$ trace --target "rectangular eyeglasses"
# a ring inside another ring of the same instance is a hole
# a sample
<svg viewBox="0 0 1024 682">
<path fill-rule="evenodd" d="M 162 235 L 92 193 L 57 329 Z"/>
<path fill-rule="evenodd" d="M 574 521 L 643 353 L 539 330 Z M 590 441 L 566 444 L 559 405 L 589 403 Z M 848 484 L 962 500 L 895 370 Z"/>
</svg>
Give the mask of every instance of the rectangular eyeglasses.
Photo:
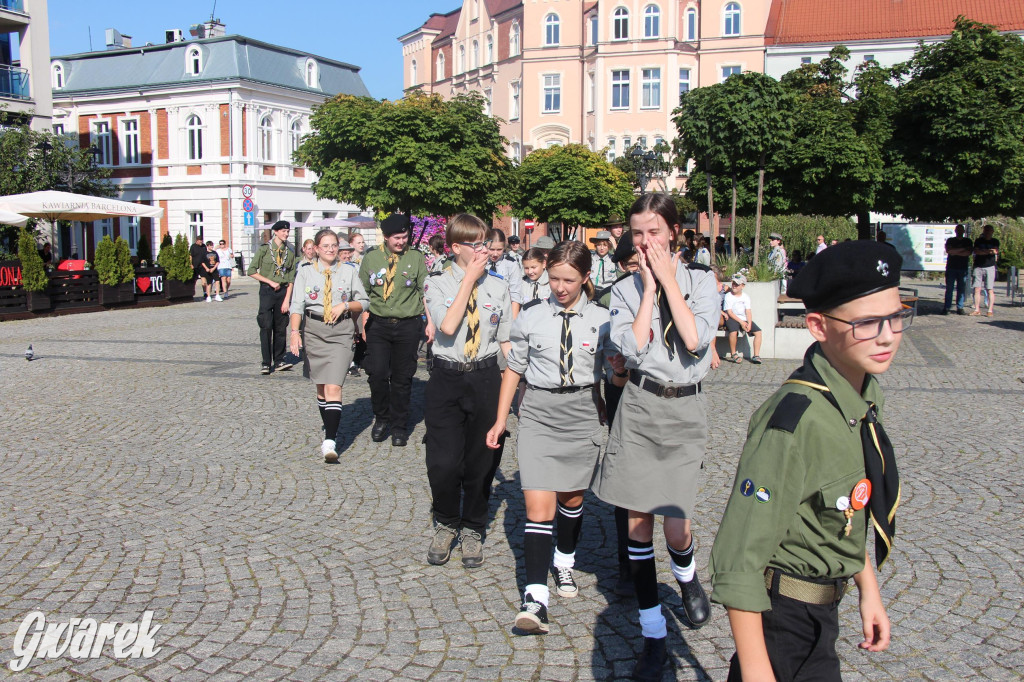
<svg viewBox="0 0 1024 682">
<path fill-rule="evenodd" d="M 480 242 L 456 242 L 459 244 L 467 247 L 475 251 L 478 251 L 482 249 L 489 249 L 492 242 L 491 240 Z"/>
<path fill-rule="evenodd" d="M 854 340 L 871 340 L 877 338 L 882 332 L 884 324 L 888 321 L 893 334 L 899 334 L 911 326 L 914 316 L 914 308 L 906 307 L 899 311 L 883 317 L 873 317 L 849 321 L 822 312 L 822 316 L 850 325 L 852 329 Z"/>
</svg>

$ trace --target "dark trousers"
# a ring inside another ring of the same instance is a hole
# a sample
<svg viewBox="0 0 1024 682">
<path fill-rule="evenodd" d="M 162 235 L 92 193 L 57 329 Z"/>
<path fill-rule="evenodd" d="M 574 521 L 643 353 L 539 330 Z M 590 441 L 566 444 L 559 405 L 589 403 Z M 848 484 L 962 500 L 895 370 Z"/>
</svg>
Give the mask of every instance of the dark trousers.
<svg viewBox="0 0 1024 682">
<path fill-rule="evenodd" d="M 281 313 L 281 307 L 285 300 L 288 285 L 281 285 L 276 291 L 270 286 L 261 282 L 259 293 L 259 306 L 257 320 L 260 331 L 260 336 L 262 359 L 262 364 L 266 366 L 272 366 L 283 359 L 286 347 L 289 313 Z"/>
<path fill-rule="evenodd" d="M 761 613 L 766 646 L 777 682 L 841 682 L 840 662 L 835 647 L 839 635 L 838 614 L 839 601 L 828 605 L 808 604 L 771 592 L 771 610 Z M 738 657 L 735 653 L 731 661 L 728 682 L 742 682 L 742 677 Z"/>
<path fill-rule="evenodd" d="M 422 330 L 422 322 L 420 316 L 400 319 L 378 317 L 371 314 L 366 324 L 367 352 L 364 367 L 368 375 L 368 382 L 371 392 L 371 403 L 375 418 L 391 425 L 392 429 L 407 430 L 412 381 L 416 370 L 417 350 Z"/>
<path fill-rule="evenodd" d="M 954 286 L 956 289 L 956 306 L 958 310 L 964 309 L 968 280 L 968 269 L 947 269 L 945 272 L 945 292 L 944 309 L 948 310 L 951 308 Z"/>
<path fill-rule="evenodd" d="M 501 376 L 497 366 L 465 373 L 437 367 L 432 370 L 425 392 L 426 454 L 427 473 L 433 499 L 433 511 L 436 522 L 457 528 L 462 527 L 484 533 L 488 522 L 488 503 L 494 475 L 500 462 L 504 443 L 493 451 L 486 446 L 486 434 L 496 420 Z"/>
</svg>

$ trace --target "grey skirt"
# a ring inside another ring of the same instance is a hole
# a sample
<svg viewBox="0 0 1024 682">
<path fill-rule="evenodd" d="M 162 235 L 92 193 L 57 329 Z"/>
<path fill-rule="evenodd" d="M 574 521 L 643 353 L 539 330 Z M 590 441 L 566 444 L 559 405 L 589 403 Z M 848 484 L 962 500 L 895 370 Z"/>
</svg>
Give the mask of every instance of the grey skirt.
<svg viewBox="0 0 1024 682">
<path fill-rule="evenodd" d="M 605 453 L 597 469 L 592 486 L 594 493 L 605 502 L 631 510 L 678 518 L 692 517 L 707 440 L 707 422 L 704 395 L 667 399 L 651 394 L 630 382 L 626 384 L 616 415 Z"/>
<path fill-rule="evenodd" d="M 521 484 L 523 490 L 537 490 L 567 492 L 586 489 L 592 480 L 604 435 L 604 427 L 600 424 L 594 390 L 582 390 L 575 393 L 557 394 L 528 387 L 520 411 L 517 445 Z"/>
<path fill-rule="evenodd" d="M 344 319 L 331 326 L 309 317 L 305 317 L 303 335 L 304 357 L 303 374 L 315 384 L 326 384 L 343 386 L 354 353 L 353 344 L 354 322 L 350 319 Z"/>
</svg>

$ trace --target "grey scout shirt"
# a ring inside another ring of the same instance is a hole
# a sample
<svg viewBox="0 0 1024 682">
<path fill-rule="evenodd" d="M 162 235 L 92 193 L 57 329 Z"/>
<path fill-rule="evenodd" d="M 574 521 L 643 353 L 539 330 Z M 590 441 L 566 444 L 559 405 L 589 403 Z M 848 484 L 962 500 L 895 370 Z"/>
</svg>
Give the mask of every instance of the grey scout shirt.
<svg viewBox="0 0 1024 682">
<path fill-rule="evenodd" d="M 508 358 L 508 368 L 524 376 L 528 384 L 541 388 L 557 388 L 561 386 L 561 337 L 563 325 L 562 307 L 550 296 L 548 299 L 535 301 L 524 307 L 512 325 L 510 338 L 511 346 Z M 583 294 L 574 309 L 579 314 L 570 316 L 570 327 L 573 345 L 573 385 L 584 386 L 600 382 L 605 354 L 609 347 L 609 311 L 590 301 Z"/>
<path fill-rule="evenodd" d="M 612 285 L 618 277 L 618 273 L 615 264 L 612 260 L 611 255 L 607 254 L 602 257 L 593 252 L 592 256 L 591 275 L 591 279 L 597 288 L 600 289 Z"/>
<path fill-rule="evenodd" d="M 523 275 L 521 268 L 514 258 L 508 255 L 505 255 L 493 264 L 496 272 L 505 282 L 509 289 L 511 301 L 522 305 L 524 300 L 520 286 L 521 279 Z M 487 270 L 491 271 L 492 263 L 487 263 Z"/>
<path fill-rule="evenodd" d="M 325 290 L 324 265 L 316 261 L 297 269 L 289 313 L 303 315 L 306 310 L 322 316 Z M 332 288 L 332 305 L 336 306 L 344 302 L 361 303 L 364 311 L 368 308 L 369 300 L 364 287 L 358 276 L 358 270 L 347 263 L 335 262 L 331 268 Z M 339 323 L 353 324 L 348 320 L 340 320 Z"/>
<path fill-rule="evenodd" d="M 523 295 L 523 302 L 524 304 L 534 300 L 543 300 L 548 298 L 551 293 L 547 271 L 543 270 L 539 278 L 534 282 L 524 275 L 522 278 L 520 288 Z"/>
<path fill-rule="evenodd" d="M 439 328 L 454 300 L 465 276 L 465 271 L 453 261 L 451 266 L 442 273 L 430 275 L 424 285 L 424 299 L 431 318 L 437 328 L 432 350 L 435 357 L 455 362 L 467 362 L 464 349 L 467 338 L 467 324 L 464 316 L 454 335 L 446 335 Z M 507 285 L 501 278 L 488 272 L 477 283 L 477 301 L 480 323 L 481 337 L 476 359 L 481 360 L 500 352 L 500 343 L 508 341 L 512 318 L 511 302 Z"/>
<path fill-rule="evenodd" d="M 702 380 L 709 371 L 712 355 L 708 349 L 715 337 L 720 313 L 720 299 L 714 274 L 704 266 L 689 267 L 680 262 L 677 266 L 676 279 L 685 300 L 695 318 L 698 337 L 698 344 L 693 354 L 679 352 L 670 357 L 669 350 L 662 341 L 663 326 L 657 302 L 653 306 L 650 336 L 647 343 L 638 346 L 632 327 L 642 298 L 643 282 L 640 272 L 623 279 L 612 288 L 610 308 L 611 322 L 611 342 L 626 359 L 626 368 L 639 371 L 659 382 L 678 384 L 694 384 Z"/>
</svg>

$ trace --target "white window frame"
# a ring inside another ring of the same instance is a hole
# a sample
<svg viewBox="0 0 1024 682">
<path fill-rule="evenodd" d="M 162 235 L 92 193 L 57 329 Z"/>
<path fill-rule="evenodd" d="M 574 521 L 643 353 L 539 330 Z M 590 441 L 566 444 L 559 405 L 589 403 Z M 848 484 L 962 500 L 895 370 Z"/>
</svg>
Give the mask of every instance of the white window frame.
<svg viewBox="0 0 1024 682">
<path fill-rule="evenodd" d="M 509 31 L 509 36 L 510 56 L 515 56 L 519 55 L 521 47 L 521 30 L 518 21 L 513 21 Z"/>
<path fill-rule="evenodd" d="M 257 129 L 258 137 L 258 143 L 257 147 L 258 155 L 258 159 L 263 162 L 274 162 L 274 139 L 273 116 L 269 112 L 260 117 Z"/>
<path fill-rule="evenodd" d="M 742 65 L 730 64 L 732 65 L 720 65 L 720 82 L 724 82 L 729 76 L 743 73 L 742 72 Z"/>
<path fill-rule="evenodd" d="M 648 67 L 641 69 L 641 96 L 640 109 L 656 110 L 661 108 L 661 67 Z"/>
<path fill-rule="evenodd" d="M 201 117 L 195 113 L 191 113 L 186 119 L 186 156 L 189 161 L 201 161 L 203 158 L 203 132 L 204 126 Z"/>
<path fill-rule="evenodd" d="M 611 93 L 610 109 L 613 111 L 628 111 L 630 107 L 630 85 L 631 75 L 629 69 L 612 69 L 610 78 L 611 86 Z M 625 74 L 624 79 L 621 74 Z"/>
<path fill-rule="evenodd" d="M 622 149 L 624 154 L 628 154 L 633 145 L 632 144 L 632 140 L 631 136 L 623 136 L 623 145 Z"/>
<path fill-rule="evenodd" d="M 509 120 L 518 120 L 520 116 L 521 106 L 521 85 L 520 81 L 514 81 L 510 83 L 510 97 Z"/>
<path fill-rule="evenodd" d="M 298 149 L 301 144 L 302 134 L 302 122 L 301 118 L 295 118 L 290 124 L 289 129 L 291 152 L 294 154 Z"/>
<path fill-rule="evenodd" d="M 597 46 L 599 42 L 599 16 L 595 13 L 590 16 L 588 21 L 589 25 L 588 32 L 588 36 L 591 46 Z"/>
<path fill-rule="evenodd" d="M 486 64 L 491 64 L 495 61 L 494 58 L 494 43 L 492 35 L 487 35 L 485 41 L 485 48 Z"/>
<path fill-rule="evenodd" d="M 516 163 L 520 163 L 522 161 L 521 150 L 521 144 L 517 142 L 513 142 L 511 145 L 512 158 Z"/>
<path fill-rule="evenodd" d="M 121 217 L 121 232 L 127 242 L 132 255 L 137 255 L 138 246 L 140 238 L 140 221 L 138 216 Z"/>
<path fill-rule="evenodd" d="M 800 57 L 800 63 L 801 65 L 810 64 L 812 63 L 812 57 L 806 56 L 802 56 L 804 57 Z"/>
<path fill-rule="evenodd" d="M 661 15 L 659 6 L 654 4 L 649 4 L 644 9 L 644 38 L 649 39 L 660 37 L 660 19 Z"/>
<path fill-rule="evenodd" d="M 57 136 L 61 136 L 65 134 L 65 124 L 62 122 L 52 124 L 51 129 L 53 135 Z"/>
<path fill-rule="evenodd" d="M 441 81 L 445 80 L 445 57 L 443 52 L 439 51 L 436 62 L 436 80 Z"/>
<path fill-rule="evenodd" d="M 610 163 L 614 162 L 616 155 L 616 138 L 610 137 L 607 142 L 606 160 Z"/>
<path fill-rule="evenodd" d="M 410 63 L 410 83 L 409 87 L 415 87 L 418 83 L 418 64 L 416 59 L 412 59 Z"/>
<path fill-rule="evenodd" d="M 99 119 L 92 122 L 91 128 L 91 145 L 95 146 L 99 151 L 97 155 L 97 165 L 102 166 L 111 166 L 113 161 L 112 154 L 112 133 L 109 119 Z"/>
<path fill-rule="evenodd" d="M 691 78 L 692 70 L 687 67 L 680 67 L 679 70 L 678 82 L 679 86 L 678 90 L 680 99 L 682 99 L 683 95 L 691 90 Z"/>
<path fill-rule="evenodd" d="M 52 84 L 52 89 L 62 89 L 64 86 L 64 70 L 63 65 L 59 63 L 54 63 L 51 68 Z"/>
<path fill-rule="evenodd" d="M 186 52 L 186 60 L 185 69 L 187 74 L 191 76 L 197 76 L 201 75 L 203 68 L 203 54 L 201 49 L 197 46 L 191 46 Z"/>
<path fill-rule="evenodd" d="M 588 113 L 594 112 L 596 108 L 597 96 L 596 74 L 592 71 L 587 73 L 588 81 L 587 85 L 588 89 L 587 109 Z"/>
<path fill-rule="evenodd" d="M 544 46 L 558 46 L 560 43 L 560 19 L 557 13 L 552 12 L 547 14 L 544 19 Z"/>
<path fill-rule="evenodd" d="M 493 93 L 491 89 L 487 89 L 483 91 L 484 99 L 485 97 L 484 106 L 484 114 L 487 116 L 492 116 L 493 98 Z"/>
<path fill-rule="evenodd" d="M 686 41 L 692 42 L 697 40 L 698 24 L 698 14 L 696 8 L 690 7 L 685 11 L 685 18 L 686 24 L 685 29 Z"/>
<path fill-rule="evenodd" d="M 140 132 L 140 123 L 138 117 L 121 118 L 121 136 L 120 145 L 122 157 L 121 160 L 122 165 L 138 165 L 141 163 Z M 134 126 L 134 130 L 129 130 L 129 125 Z"/>
<path fill-rule="evenodd" d="M 612 41 L 625 41 L 629 39 L 629 11 L 626 7 L 620 6 L 612 12 Z"/>
<path fill-rule="evenodd" d="M 194 242 L 197 237 L 204 237 L 204 218 L 203 211 L 187 211 L 190 242 Z"/>
<path fill-rule="evenodd" d="M 549 73 L 541 75 L 542 89 L 542 95 L 541 99 L 542 113 L 549 114 L 556 114 L 561 112 L 561 73 Z"/>
<path fill-rule="evenodd" d="M 320 89 L 319 80 L 319 67 L 317 62 L 311 58 L 306 60 L 304 74 L 306 86 L 311 89 Z"/>
<path fill-rule="evenodd" d="M 741 26 L 741 20 L 742 10 L 739 2 L 729 2 L 724 6 L 723 13 L 723 36 L 728 37 L 736 37 L 742 35 Z"/>
<path fill-rule="evenodd" d="M 471 69 L 478 69 L 480 65 L 479 59 L 480 55 L 479 40 L 474 40 L 472 44 L 471 63 Z"/>
<path fill-rule="evenodd" d="M 466 50 L 465 45 L 459 45 L 459 73 L 466 73 Z"/>
</svg>

